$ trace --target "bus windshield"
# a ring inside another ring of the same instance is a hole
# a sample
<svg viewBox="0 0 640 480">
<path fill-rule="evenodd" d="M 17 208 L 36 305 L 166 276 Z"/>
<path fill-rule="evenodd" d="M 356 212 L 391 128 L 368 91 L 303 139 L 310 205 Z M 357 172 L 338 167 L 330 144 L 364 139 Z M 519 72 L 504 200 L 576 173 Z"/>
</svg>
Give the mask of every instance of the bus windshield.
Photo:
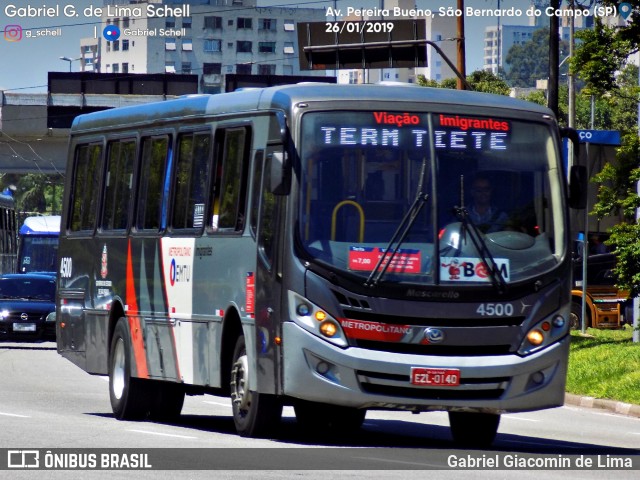
<svg viewBox="0 0 640 480">
<path fill-rule="evenodd" d="M 55 272 L 58 246 L 59 240 L 57 236 L 41 236 L 35 235 L 22 237 L 21 252 L 19 262 L 19 268 L 21 273 L 36 272 Z"/>
<path fill-rule="evenodd" d="M 562 176 L 558 154 L 549 125 L 505 118 L 439 113 L 413 113 L 386 111 L 342 112 L 309 112 L 302 117 L 300 193 L 298 234 L 307 256 L 335 271 L 346 271 L 362 277 L 364 282 L 383 269 L 383 281 L 428 285 L 481 284 L 492 281 L 488 265 L 499 271 L 501 280 L 507 283 L 531 278 L 554 267 L 565 254 L 564 247 Z"/>
</svg>

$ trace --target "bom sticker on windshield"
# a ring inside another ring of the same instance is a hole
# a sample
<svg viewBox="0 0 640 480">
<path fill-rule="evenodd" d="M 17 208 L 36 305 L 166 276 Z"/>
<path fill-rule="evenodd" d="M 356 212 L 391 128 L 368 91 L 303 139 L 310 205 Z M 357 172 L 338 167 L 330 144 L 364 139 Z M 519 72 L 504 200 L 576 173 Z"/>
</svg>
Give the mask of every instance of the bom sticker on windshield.
<svg viewBox="0 0 640 480">
<path fill-rule="evenodd" d="M 384 249 L 379 247 L 365 247 L 349 246 L 349 269 L 357 271 L 373 271 L 379 260 L 382 258 Z M 387 268 L 387 272 L 391 272 L 413 274 L 420 274 L 421 254 L 420 250 L 414 249 L 399 249 L 393 257 L 390 264 Z M 391 253 L 388 253 L 385 259 L 381 264 L 381 268 L 387 263 Z"/>
<path fill-rule="evenodd" d="M 479 258 L 461 257 L 441 257 L 440 279 L 444 281 L 473 282 L 490 282 L 491 280 L 489 269 L 485 261 Z M 495 259 L 495 261 L 499 271 L 505 281 L 509 281 L 509 259 Z"/>
</svg>

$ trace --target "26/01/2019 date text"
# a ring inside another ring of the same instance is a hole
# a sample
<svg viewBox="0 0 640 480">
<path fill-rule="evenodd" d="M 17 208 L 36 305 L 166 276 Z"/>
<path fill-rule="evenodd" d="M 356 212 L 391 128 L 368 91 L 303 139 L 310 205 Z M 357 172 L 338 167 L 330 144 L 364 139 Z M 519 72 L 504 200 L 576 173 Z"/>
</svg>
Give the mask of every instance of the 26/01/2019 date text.
<svg viewBox="0 0 640 480">
<path fill-rule="evenodd" d="M 394 22 L 370 21 L 340 21 L 336 22 L 325 22 L 325 33 L 341 33 L 345 32 L 350 33 L 388 33 L 392 31 L 394 27 Z"/>
</svg>

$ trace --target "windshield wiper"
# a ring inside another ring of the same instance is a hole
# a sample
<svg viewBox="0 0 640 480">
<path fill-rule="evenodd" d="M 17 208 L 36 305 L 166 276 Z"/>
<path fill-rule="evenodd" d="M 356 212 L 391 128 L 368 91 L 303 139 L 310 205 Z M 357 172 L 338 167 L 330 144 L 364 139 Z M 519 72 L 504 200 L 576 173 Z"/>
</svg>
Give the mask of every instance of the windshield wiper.
<svg viewBox="0 0 640 480">
<path fill-rule="evenodd" d="M 500 294 L 504 293 L 506 286 L 506 282 L 493 256 L 488 248 L 481 232 L 471 219 L 466 208 L 464 207 L 455 206 L 453 209 L 455 215 L 460 221 L 462 225 L 460 234 L 463 239 L 467 232 L 481 259 L 487 266 L 489 271 L 491 282 Z"/>
<path fill-rule="evenodd" d="M 416 220 L 420 211 L 429 198 L 429 194 L 424 194 L 420 191 L 411 206 L 402 219 L 388 244 L 383 251 L 381 256 L 364 285 L 370 287 L 375 287 L 383 277 L 392 261 L 405 239 Z M 381 270 L 380 268 L 383 262 L 385 262 Z M 391 251 L 390 255 L 387 254 Z"/>
</svg>

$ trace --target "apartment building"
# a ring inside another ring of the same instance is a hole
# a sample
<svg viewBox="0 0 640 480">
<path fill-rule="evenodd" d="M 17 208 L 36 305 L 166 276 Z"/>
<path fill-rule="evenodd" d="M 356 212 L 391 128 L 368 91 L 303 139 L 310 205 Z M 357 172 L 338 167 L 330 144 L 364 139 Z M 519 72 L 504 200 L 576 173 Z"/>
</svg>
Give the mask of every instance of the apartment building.
<svg viewBox="0 0 640 480">
<path fill-rule="evenodd" d="M 109 25 L 119 28 L 120 36 L 117 40 L 109 41 L 99 34 L 97 39 L 82 40 L 81 51 L 83 69 L 104 73 L 176 73 L 197 74 L 200 78 L 200 91 L 204 93 L 218 93 L 224 90 L 224 74 L 282 75 L 326 75 L 325 71 L 301 72 L 299 68 L 296 24 L 301 21 L 322 21 L 326 20 L 325 9 L 289 7 L 258 7 L 256 0 L 148 0 L 142 3 L 131 0 L 105 0 L 100 31 Z M 147 16 L 147 4 L 162 4 L 166 16 Z"/>
<path fill-rule="evenodd" d="M 549 17 L 544 14 L 539 17 L 529 17 L 529 25 L 504 25 L 498 20 L 496 24 L 485 28 L 483 69 L 498 75 L 499 70 L 509 71 L 509 66 L 505 61 L 509 51 L 514 45 L 521 45 L 531 40 L 534 32 L 539 29 L 549 27 Z M 594 17 L 590 15 L 573 15 L 563 14 L 559 19 L 558 33 L 561 40 L 569 42 L 572 18 L 574 31 L 593 27 Z M 543 12 L 548 6 L 548 1 L 542 0 L 532 0 L 531 6 Z M 565 5 L 560 9 L 564 12 L 568 11 L 569 7 Z M 584 7 L 577 7 L 584 11 Z M 564 51 L 565 56 L 569 53 Z"/>
</svg>

